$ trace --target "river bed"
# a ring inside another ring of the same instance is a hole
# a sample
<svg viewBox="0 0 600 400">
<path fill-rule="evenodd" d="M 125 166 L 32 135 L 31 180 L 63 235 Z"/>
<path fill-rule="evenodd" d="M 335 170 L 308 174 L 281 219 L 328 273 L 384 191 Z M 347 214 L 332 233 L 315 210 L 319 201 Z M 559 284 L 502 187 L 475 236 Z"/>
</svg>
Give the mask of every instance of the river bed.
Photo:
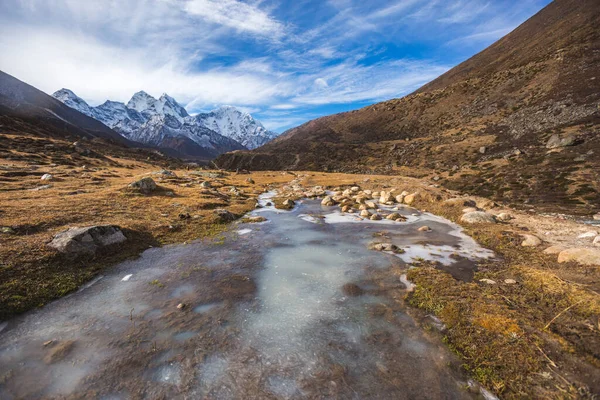
<svg viewBox="0 0 600 400">
<path fill-rule="evenodd" d="M 471 280 L 478 259 L 492 257 L 493 253 L 480 247 L 457 226 L 443 219 L 405 206 L 396 211 L 408 217 L 406 222 L 360 220 L 357 216 L 339 213 L 339 208 L 321 206 L 318 200 L 303 200 L 291 211 L 276 210 L 268 204 L 273 193 L 266 193 L 258 202 L 264 206 L 251 213 L 267 218 L 266 222 L 250 224 L 235 223 L 222 238 L 149 249 L 138 259 L 122 263 L 70 295 L 0 326 L 0 398 L 199 399 L 298 399 L 302 398 L 379 399 L 457 399 L 482 397 L 479 391 L 467 389 L 468 383 L 457 362 L 439 341 L 425 333 L 407 312 L 402 300 L 410 283 L 404 277 L 411 261 L 420 259 L 437 261 L 438 267 L 463 280 Z M 368 244 L 383 239 L 405 250 L 402 255 L 368 250 Z M 423 224 L 432 228 L 429 232 L 417 231 Z"/>
</svg>

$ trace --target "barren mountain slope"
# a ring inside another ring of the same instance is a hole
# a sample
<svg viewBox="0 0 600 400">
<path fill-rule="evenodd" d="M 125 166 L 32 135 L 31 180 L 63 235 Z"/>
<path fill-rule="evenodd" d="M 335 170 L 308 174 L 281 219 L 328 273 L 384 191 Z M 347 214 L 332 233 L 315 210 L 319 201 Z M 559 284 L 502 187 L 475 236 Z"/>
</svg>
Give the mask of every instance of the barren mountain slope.
<svg viewBox="0 0 600 400">
<path fill-rule="evenodd" d="M 235 152 L 221 156 L 217 162 L 223 168 L 268 169 L 302 169 L 356 172 L 410 173 L 433 177 L 444 186 L 486 196 L 514 205 L 535 204 L 542 209 L 589 215 L 599 204 L 600 122 L 600 33 L 596 27 L 600 17 L 600 3 L 595 0 L 557 0 L 496 43 L 410 95 L 353 111 L 320 118 L 288 131 L 268 144 L 252 152 Z"/>
</svg>

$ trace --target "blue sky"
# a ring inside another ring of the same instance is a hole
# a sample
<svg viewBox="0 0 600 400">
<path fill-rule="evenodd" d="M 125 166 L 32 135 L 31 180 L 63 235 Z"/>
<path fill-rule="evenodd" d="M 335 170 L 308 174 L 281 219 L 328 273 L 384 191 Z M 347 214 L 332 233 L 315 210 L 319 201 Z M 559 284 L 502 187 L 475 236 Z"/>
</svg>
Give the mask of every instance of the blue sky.
<svg viewBox="0 0 600 400">
<path fill-rule="evenodd" d="M 91 104 L 96 105 L 107 99 L 126 102 L 135 91 L 143 90 L 157 97 L 165 91 L 176 99 L 192 113 L 209 110 L 224 103 L 252 112 L 268 128 L 279 132 L 320 116 L 358 108 L 376 102 L 405 95 L 491 44 L 548 4 L 550 0 L 396 0 L 392 1 L 360 0 L 269 0 L 259 1 L 221 0 L 3 0 L 0 4 L 0 69 L 49 93 L 64 87 L 72 90 Z"/>
</svg>

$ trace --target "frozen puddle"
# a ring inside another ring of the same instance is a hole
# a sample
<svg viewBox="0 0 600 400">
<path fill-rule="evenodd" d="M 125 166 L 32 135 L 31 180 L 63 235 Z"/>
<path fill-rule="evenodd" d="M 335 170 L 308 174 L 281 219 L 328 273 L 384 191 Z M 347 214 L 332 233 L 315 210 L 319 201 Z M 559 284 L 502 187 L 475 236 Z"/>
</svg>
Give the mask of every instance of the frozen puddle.
<svg viewBox="0 0 600 400">
<path fill-rule="evenodd" d="M 320 206 L 320 200 L 303 201 L 292 211 L 281 212 L 268 204 L 275 193 L 261 195 L 256 213 L 267 213 L 270 222 L 253 231 L 250 224 L 239 224 L 223 242 L 207 241 L 147 250 L 140 258 L 117 266 L 84 290 L 0 325 L 0 399 L 69 397 L 76 399 L 99 398 L 182 398 L 234 399 L 257 398 L 296 399 L 310 398 L 453 399 L 471 398 L 466 378 L 460 372 L 459 364 L 440 343 L 429 341 L 398 300 L 412 285 L 405 277 L 411 261 L 432 259 L 440 268 L 461 279 L 469 279 L 479 259 L 493 256 L 447 220 L 407 208 L 397 211 L 407 216 L 407 222 L 371 221 Z M 389 254 L 367 250 L 371 241 L 389 241 L 406 250 L 403 254 Z M 431 226 L 432 232 L 418 232 L 421 225 Z"/>
</svg>

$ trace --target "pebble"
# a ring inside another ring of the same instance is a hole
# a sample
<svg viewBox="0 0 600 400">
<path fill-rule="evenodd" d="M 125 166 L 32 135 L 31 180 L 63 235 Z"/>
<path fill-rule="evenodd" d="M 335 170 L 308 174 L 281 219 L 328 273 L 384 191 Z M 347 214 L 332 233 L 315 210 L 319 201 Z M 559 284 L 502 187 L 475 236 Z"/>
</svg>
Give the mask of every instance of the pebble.
<svg viewBox="0 0 600 400">
<path fill-rule="evenodd" d="M 506 284 L 516 284 L 517 282 L 516 280 L 512 279 L 505 279 L 504 282 Z"/>
<path fill-rule="evenodd" d="M 484 278 L 479 280 L 481 281 L 479 282 L 485 283 L 491 285 L 495 285 L 496 283 L 495 281 L 490 279 Z"/>
</svg>

